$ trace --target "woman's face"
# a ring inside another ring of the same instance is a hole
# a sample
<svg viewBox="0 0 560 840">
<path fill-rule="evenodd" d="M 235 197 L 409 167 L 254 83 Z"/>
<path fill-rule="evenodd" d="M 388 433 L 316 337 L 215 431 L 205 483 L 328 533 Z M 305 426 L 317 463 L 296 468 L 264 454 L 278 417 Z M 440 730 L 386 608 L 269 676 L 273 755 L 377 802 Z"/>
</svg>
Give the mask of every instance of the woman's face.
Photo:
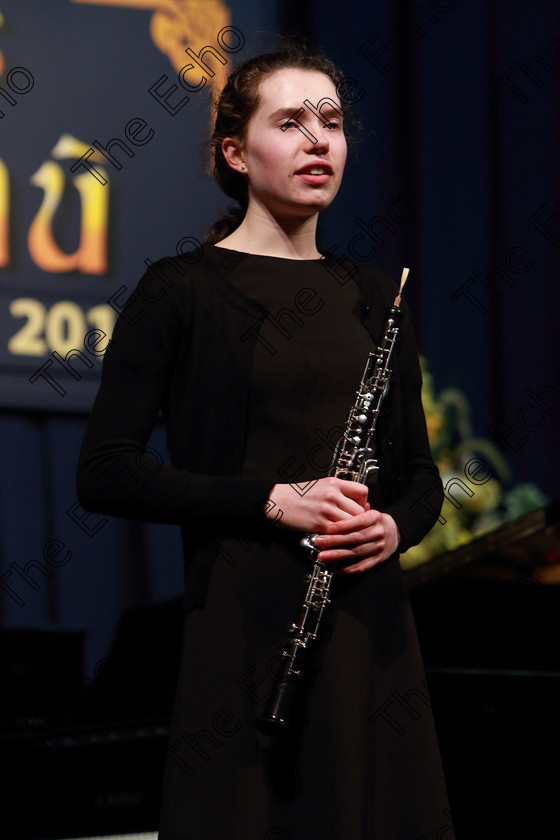
<svg viewBox="0 0 560 840">
<path fill-rule="evenodd" d="M 256 203 L 278 217 L 306 218 L 327 207 L 335 197 L 340 185 L 347 155 L 347 147 L 342 125 L 342 111 L 334 84 L 327 76 L 319 72 L 290 68 L 277 71 L 266 77 L 259 86 L 259 106 L 250 121 L 237 163 L 236 170 L 243 162 L 249 188 L 249 202 Z M 289 119 L 302 110 L 297 119 Z"/>
</svg>

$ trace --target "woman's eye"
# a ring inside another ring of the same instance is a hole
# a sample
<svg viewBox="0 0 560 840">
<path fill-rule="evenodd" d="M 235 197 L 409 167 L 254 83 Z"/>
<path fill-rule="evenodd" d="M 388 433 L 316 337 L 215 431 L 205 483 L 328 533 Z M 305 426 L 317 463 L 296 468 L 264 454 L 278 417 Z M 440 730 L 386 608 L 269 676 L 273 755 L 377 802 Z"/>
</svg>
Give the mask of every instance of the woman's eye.
<svg viewBox="0 0 560 840">
<path fill-rule="evenodd" d="M 336 120 L 323 123 L 324 127 L 329 130 L 337 130 L 342 128 L 341 122 Z M 292 127 L 300 128 L 299 127 L 295 120 L 288 120 L 279 127 L 284 131 Z"/>
</svg>

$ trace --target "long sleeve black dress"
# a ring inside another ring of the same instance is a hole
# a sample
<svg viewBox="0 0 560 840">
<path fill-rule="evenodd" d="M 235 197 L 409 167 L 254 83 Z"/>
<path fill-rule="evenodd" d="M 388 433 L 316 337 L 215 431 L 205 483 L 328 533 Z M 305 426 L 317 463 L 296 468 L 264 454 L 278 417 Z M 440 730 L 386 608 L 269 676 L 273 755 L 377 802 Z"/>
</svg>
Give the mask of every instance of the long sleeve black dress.
<svg viewBox="0 0 560 840">
<path fill-rule="evenodd" d="M 265 521 L 263 513 L 272 484 L 309 481 L 327 474 L 336 437 L 352 404 L 368 353 L 379 338 L 396 289 L 371 271 L 323 261 L 300 261 L 241 254 L 208 245 L 188 267 L 176 260 L 163 261 L 143 280 L 117 324 L 79 464 L 79 491 L 83 506 L 119 515 L 181 523 L 185 545 L 186 613 L 182 657 L 164 785 L 160 840 L 283 840 L 417 840 L 451 836 L 444 784 L 418 645 L 397 556 L 361 575 L 335 578 L 330 609 L 308 678 L 306 702 L 295 738 L 279 742 L 259 734 L 255 724 L 273 680 L 280 650 L 301 597 L 308 553 L 298 545 L 301 535 Z M 369 501 L 394 516 L 402 537 L 401 550 L 421 538 L 437 516 L 441 487 L 429 452 L 420 400 L 420 376 L 412 331 L 405 311 L 390 390 L 379 426 L 380 480 Z M 167 419 L 172 467 L 142 454 L 158 408 Z"/>
</svg>

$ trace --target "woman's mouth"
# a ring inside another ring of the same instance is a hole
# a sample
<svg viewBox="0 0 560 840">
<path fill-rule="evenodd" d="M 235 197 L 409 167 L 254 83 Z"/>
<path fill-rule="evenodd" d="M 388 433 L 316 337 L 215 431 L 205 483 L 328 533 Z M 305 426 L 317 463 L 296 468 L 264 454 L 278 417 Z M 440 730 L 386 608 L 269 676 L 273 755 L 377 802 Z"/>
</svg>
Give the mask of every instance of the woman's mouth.
<svg viewBox="0 0 560 840">
<path fill-rule="evenodd" d="M 320 185 L 328 182 L 332 175 L 332 167 L 325 165 L 309 165 L 296 172 L 296 176 L 307 183 L 315 185 Z"/>
</svg>

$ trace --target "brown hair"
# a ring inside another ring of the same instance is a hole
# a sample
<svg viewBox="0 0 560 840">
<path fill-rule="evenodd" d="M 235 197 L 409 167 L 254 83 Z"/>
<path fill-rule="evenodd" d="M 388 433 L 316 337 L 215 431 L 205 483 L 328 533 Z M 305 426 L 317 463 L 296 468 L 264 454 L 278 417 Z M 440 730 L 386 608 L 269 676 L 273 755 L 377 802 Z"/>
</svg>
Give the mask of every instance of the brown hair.
<svg viewBox="0 0 560 840">
<path fill-rule="evenodd" d="M 343 80 L 343 75 L 333 62 L 321 54 L 301 45 L 288 44 L 273 52 L 258 55 L 242 63 L 231 73 L 214 106 L 216 113 L 214 127 L 210 141 L 212 169 L 217 182 L 226 194 L 237 201 L 240 206 L 233 206 L 211 228 L 204 240 L 206 244 L 215 244 L 230 234 L 241 224 L 248 206 L 248 193 L 245 177 L 231 168 L 225 159 L 222 150 L 222 142 L 227 137 L 235 138 L 241 142 L 245 140 L 248 125 L 259 104 L 259 85 L 265 77 L 281 69 L 293 68 L 320 72 L 329 77 L 336 88 Z"/>
</svg>

